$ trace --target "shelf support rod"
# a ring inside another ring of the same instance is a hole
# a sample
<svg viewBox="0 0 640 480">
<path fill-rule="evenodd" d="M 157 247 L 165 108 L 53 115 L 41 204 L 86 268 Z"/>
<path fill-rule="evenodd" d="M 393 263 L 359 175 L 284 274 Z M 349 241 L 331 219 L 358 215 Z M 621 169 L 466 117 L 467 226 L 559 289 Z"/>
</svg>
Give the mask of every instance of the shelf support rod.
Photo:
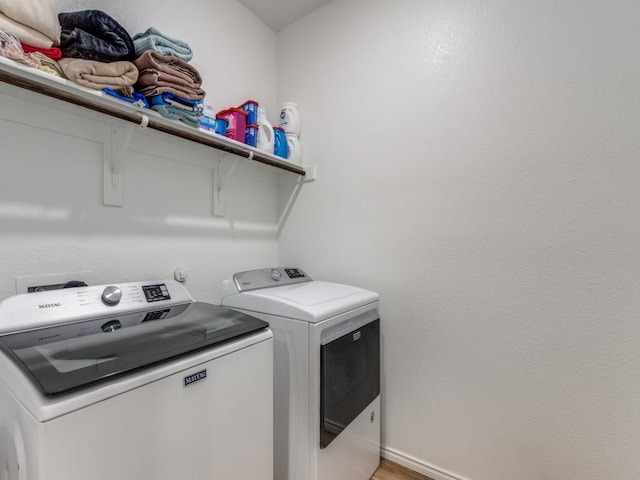
<svg viewBox="0 0 640 480">
<path fill-rule="evenodd" d="M 309 183 L 315 182 L 317 175 L 316 165 L 305 167 L 306 175 L 300 175 L 286 204 L 278 221 L 277 230 L 277 235 L 280 236 L 285 224 L 292 209 L 292 207 L 300 192 L 303 185 Z"/>
<path fill-rule="evenodd" d="M 217 166 L 213 171 L 213 216 L 225 216 L 225 187 L 228 180 L 232 175 L 241 157 L 235 156 L 232 166 L 226 174 L 223 174 L 221 170 L 222 160 L 219 161 Z M 249 152 L 249 159 L 253 158 L 253 152 Z"/>
</svg>

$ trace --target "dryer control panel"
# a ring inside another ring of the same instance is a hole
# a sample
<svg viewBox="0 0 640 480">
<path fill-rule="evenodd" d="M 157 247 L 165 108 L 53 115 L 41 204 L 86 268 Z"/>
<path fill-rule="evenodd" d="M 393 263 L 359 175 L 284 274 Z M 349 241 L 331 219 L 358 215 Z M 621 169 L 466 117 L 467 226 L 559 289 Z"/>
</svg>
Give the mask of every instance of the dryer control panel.
<svg viewBox="0 0 640 480">
<path fill-rule="evenodd" d="M 272 268 L 254 270 L 236 273 L 233 278 L 235 284 L 239 292 L 283 285 L 288 285 L 312 281 L 301 268 L 293 267 L 274 267 Z"/>
</svg>

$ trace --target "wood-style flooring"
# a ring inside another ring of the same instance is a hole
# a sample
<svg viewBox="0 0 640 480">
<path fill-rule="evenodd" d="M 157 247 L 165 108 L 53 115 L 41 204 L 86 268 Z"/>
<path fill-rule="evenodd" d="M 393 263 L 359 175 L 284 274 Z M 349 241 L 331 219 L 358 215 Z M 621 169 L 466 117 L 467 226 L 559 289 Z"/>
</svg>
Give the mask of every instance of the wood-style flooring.
<svg viewBox="0 0 640 480">
<path fill-rule="evenodd" d="M 412 471 L 405 467 L 390 461 L 382 458 L 380 466 L 374 474 L 371 480 L 434 480 L 429 477 L 423 475 Z"/>
</svg>

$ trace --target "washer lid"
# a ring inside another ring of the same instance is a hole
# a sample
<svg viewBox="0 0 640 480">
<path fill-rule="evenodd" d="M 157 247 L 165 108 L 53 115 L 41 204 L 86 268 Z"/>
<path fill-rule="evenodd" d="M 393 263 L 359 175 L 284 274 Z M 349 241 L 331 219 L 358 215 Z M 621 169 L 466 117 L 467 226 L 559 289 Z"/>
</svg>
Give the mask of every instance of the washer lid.
<svg viewBox="0 0 640 480">
<path fill-rule="evenodd" d="M 379 300 L 379 295 L 374 292 L 360 288 L 341 284 L 319 281 L 311 281 L 303 283 L 258 289 L 222 297 L 222 305 L 250 311 L 306 321 L 315 323 L 351 310 L 361 306 L 374 303 Z"/>
<path fill-rule="evenodd" d="M 128 314 L 90 319 L 83 321 L 8 334 L 0 335 L 0 350 L 22 370 L 44 396 L 52 396 L 108 380 L 117 375 L 125 374 L 179 358 L 267 328 L 266 322 L 227 308 L 200 302 L 193 302 L 181 305 L 163 306 L 156 310 L 145 310 Z"/>
</svg>

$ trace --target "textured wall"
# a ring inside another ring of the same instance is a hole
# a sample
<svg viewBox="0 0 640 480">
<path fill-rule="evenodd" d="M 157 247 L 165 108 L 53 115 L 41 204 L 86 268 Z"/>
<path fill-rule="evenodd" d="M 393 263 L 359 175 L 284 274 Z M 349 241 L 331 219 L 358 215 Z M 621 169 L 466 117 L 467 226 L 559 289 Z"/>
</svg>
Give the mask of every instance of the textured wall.
<svg viewBox="0 0 640 480">
<path fill-rule="evenodd" d="M 281 263 L 300 264 L 314 277 L 359 285 L 381 292 L 383 320 L 383 440 L 387 455 L 436 476 L 440 469 L 473 480 L 530 480 L 636 478 L 640 477 L 640 348 L 640 304 L 639 197 L 640 106 L 639 3 L 625 1 L 537 2 L 438 0 L 336 0 L 279 34 L 278 100 L 299 103 L 305 161 L 318 165 L 318 182 L 304 187 L 279 243 Z"/>
</svg>

